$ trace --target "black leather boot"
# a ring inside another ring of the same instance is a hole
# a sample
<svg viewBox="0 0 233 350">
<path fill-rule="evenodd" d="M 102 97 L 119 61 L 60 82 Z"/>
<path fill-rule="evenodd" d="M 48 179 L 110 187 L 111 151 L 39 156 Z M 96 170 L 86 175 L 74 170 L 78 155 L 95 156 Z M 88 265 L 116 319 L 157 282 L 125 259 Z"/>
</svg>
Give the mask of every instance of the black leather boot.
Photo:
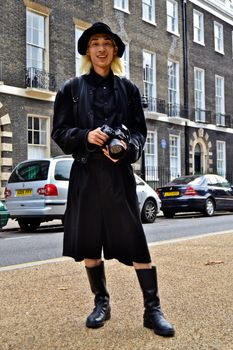
<svg viewBox="0 0 233 350">
<path fill-rule="evenodd" d="M 99 266 L 91 268 L 86 267 L 86 269 L 91 289 L 91 290 L 95 296 L 94 302 L 95 306 L 91 314 L 87 317 L 86 324 L 87 328 L 98 328 L 103 326 L 106 320 L 109 320 L 111 316 L 110 311 L 111 311 L 109 303 L 109 294 L 106 288 L 106 281 L 104 267 L 104 261 Z"/>
<path fill-rule="evenodd" d="M 175 335 L 175 331 L 172 325 L 165 319 L 163 314 L 161 310 L 160 301 L 158 294 L 157 274 L 155 266 L 153 266 L 152 269 L 136 269 L 137 276 L 143 293 L 145 311 L 144 312 L 144 327 L 146 327 L 154 330 L 155 333 L 162 336 L 171 337 Z"/>
</svg>

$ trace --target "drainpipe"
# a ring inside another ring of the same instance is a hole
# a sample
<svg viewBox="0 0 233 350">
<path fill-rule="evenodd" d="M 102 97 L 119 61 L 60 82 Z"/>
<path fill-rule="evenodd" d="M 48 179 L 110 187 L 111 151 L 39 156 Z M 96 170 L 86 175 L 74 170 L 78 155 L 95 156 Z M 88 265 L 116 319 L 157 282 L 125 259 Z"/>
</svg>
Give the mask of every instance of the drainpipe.
<svg viewBox="0 0 233 350">
<path fill-rule="evenodd" d="M 183 50 L 183 84 L 184 92 L 183 90 L 184 96 L 184 117 L 188 119 L 189 119 L 189 92 L 188 65 L 188 44 L 187 23 L 187 0 L 182 0 L 182 28 Z M 185 131 L 184 129 L 185 135 L 185 175 L 189 175 L 189 127 L 187 122 L 185 122 Z"/>
</svg>

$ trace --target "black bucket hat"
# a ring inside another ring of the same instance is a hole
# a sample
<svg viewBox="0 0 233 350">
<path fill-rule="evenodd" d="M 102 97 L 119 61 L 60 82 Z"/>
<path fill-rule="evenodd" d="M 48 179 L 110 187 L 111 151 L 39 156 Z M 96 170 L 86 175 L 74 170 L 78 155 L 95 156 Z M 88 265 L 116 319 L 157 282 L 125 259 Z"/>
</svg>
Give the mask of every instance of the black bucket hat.
<svg viewBox="0 0 233 350">
<path fill-rule="evenodd" d="M 117 52 L 117 56 L 122 57 L 123 54 L 125 49 L 125 45 L 121 39 L 117 34 L 113 33 L 110 27 L 104 23 L 100 22 L 96 22 L 90 27 L 84 31 L 78 41 L 78 50 L 79 54 L 84 55 L 86 55 L 87 47 L 89 41 L 92 35 L 96 34 L 100 34 L 102 33 L 110 35 L 116 44 L 118 49 Z"/>
</svg>

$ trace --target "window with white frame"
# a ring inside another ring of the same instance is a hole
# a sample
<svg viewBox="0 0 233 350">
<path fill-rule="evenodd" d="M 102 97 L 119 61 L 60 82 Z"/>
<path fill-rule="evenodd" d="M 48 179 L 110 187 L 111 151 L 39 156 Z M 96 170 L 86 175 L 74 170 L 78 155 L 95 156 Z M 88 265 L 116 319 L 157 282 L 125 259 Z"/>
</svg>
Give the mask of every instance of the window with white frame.
<svg viewBox="0 0 233 350">
<path fill-rule="evenodd" d="M 224 38 L 223 29 L 223 25 L 216 22 L 214 22 L 214 33 L 215 51 L 216 51 L 220 53 L 224 54 Z"/>
<path fill-rule="evenodd" d="M 155 0 L 142 0 L 142 16 L 143 20 L 144 20 L 151 23 L 155 23 Z"/>
<path fill-rule="evenodd" d="M 80 71 L 81 61 L 81 56 L 78 52 L 78 41 L 84 30 L 77 27 L 75 29 L 75 66 L 76 76 L 78 76 L 82 73 Z"/>
<path fill-rule="evenodd" d="M 143 51 L 143 70 L 144 76 L 143 80 L 144 86 L 144 96 L 146 96 L 148 101 L 148 110 L 154 112 L 156 111 L 156 101 L 155 96 L 156 98 L 156 87 L 155 83 L 156 79 L 155 80 L 156 74 L 156 58 L 154 53 L 146 52 L 148 51 Z"/>
<path fill-rule="evenodd" d="M 146 179 L 152 181 L 157 179 L 158 177 L 158 166 L 157 147 L 157 132 L 155 131 L 148 131 L 147 133 L 147 137 L 145 145 L 145 152 L 144 150 L 145 157 L 145 161 Z"/>
<path fill-rule="evenodd" d="M 181 163 L 180 144 L 180 136 L 174 135 L 169 135 L 169 144 L 170 164 L 170 178 L 171 180 L 181 175 Z"/>
<path fill-rule="evenodd" d="M 204 45 L 204 17 L 203 13 L 202 13 L 198 11 L 194 10 L 193 13 L 193 40 L 197 43 Z"/>
<path fill-rule="evenodd" d="M 232 32 L 232 60 L 233 58 L 233 30 Z"/>
<path fill-rule="evenodd" d="M 215 75 L 215 104 L 216 120 L 216 124 L 224 126 L 225 124 L 225 104 L 224 81 L 224 77 L 219 76 Z"/>
<path fill-rule="evenodd" d="M 226 176 L 226 143 L 223 141 L 217 141 L 216 144 L 217 162 L 217 174 L 224 177 Z"/>
<path fill-rule="evenodd" d="M 205 74 L 204 70 L 196 67 L 194 69 L 194 88 L 195 108 L 195 120 L 198 121 L 205 122 Z"/>
<path fill-rule="evenodd" d="M 167 30 L 175 34 L 178 34 L 178 5 L 177 1 L 173 0 L 167 0 L 166 4 L 167 6 Z"/>
<path fill-rule="evenodd" d="M 114 8 L 124 11 L 128 12 L 129 10 L 129 1 L 127 0 L 114 0 Z"/>
<path fill-rule="evenodd" d="M 49 137 L 50 133 L 49 126 L 49 118 L 45 117 L 40 117 L 32 115 L 28 115 L 28 159 L 42 158 L 50 156 L 49 152 Z"/>
<path fill-rule="evenodd" d="M 175 62 L 168 60 L 168 115 L 171 116 L 177 116 L 180 114 L 179 95 L 179 64 Z"/>
<path fill-rule="evenodd" d="M 126 79 L 127 77 L 129 80 L 130 75 L 129 70 L 129 44 L 127 43 L 125 43 L 125 50 L 123 54 L 122 59 L 124 67 Z"/>
<path fill-rule="evenodd" d="M 46 32 L 47 25 L 46 24 L 47 16 L 34 12 L 30 10 L 26 10 L 26 56 L 27 80 L 27 85 L 31 87 L 38 88 L 43 88 L 47 89 L 49 84 L 49 77 L 45 73 L 46 69 L 48 72 L 48 61 L 49 63 L 48 54 L 48 40 L 45 39 L 49 36 Z"/>
</svg>

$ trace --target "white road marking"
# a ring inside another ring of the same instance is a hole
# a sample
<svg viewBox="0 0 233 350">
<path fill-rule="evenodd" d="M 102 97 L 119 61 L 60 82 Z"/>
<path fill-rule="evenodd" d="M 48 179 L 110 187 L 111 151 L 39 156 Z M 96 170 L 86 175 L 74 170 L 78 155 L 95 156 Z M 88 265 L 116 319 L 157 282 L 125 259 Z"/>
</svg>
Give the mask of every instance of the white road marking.
<svg viewBox="0 0 233 350">
<path fill-rule="evenodd" d="M 26 263 L 8 266 L 2 267 L 0 267 L 0 272 L 13 270 L 20 269 L 37 266 L 50 263 L 57 263 L 69 261 L 73 261 L 73 259 L 69 257 L 59 257 L 61 258 L 57 258 L 45 260 Z M 153 242 L 147 244 L 150 246 L 162 245 L 169 244 L 173 244 L 189 240 L 191 240 L 203 238 L 211 236 L 227 234 L 233 234 L 233 230 L 228 230 L 226 231 L 222 231 L 193 236 L 191 236 L 180 238 L 170 240 L 166 240 L 157 242 Z"/>
<path fill-rule="evenodd" d="M 3 238 L 5 240 L 14 240 L 27 238 L 31 238 L 33 236 L 20 236 L 22 237 L 17 237 Z"/>
<path fill-rule="evenodd" d="M 188 236 L 180 238 L 175 238 L 170 240 L 166 240 L 155 242 L 151 242 L 147 244 L 150 246 L 158 245 L 171 244 L 185 241 L 190 240 L 196 239 L 203 238 L 210 236 L 220 235 L 224 234 L 228 234 L 232 233 L 233 235 L 233 230 L 225 230 L 227 231 L 222 231 L 210 233 L 202 234 L 200 235 Z"/>
</svg>

